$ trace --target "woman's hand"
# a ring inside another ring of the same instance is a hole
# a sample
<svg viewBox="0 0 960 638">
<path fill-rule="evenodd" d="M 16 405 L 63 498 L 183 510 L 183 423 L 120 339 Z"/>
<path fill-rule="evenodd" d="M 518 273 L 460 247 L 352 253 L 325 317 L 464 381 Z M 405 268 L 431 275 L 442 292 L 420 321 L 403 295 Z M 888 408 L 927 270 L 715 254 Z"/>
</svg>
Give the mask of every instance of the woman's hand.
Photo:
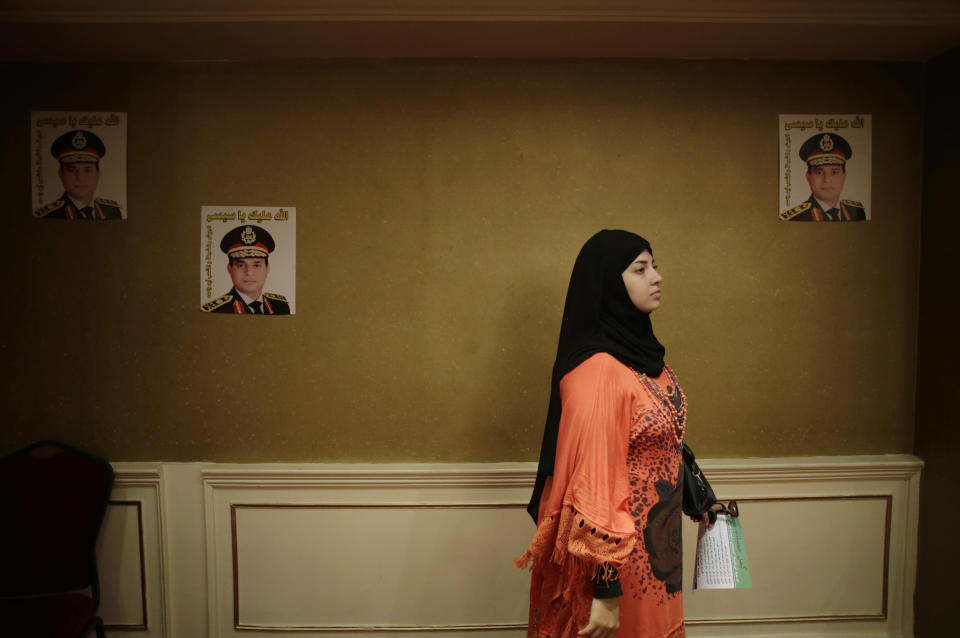
<svg viewBox="0 0 960 638">
<path fill-rule="evenodd" d="M 701 523 L 708 529 L 712 529 L 715 523 L 716 518 L 712 523 L 708 511 L 699 516 L 690 516 L 691 521 L 695 523 Z"/>
<path fill-rule="evenodd" d="M 592 602 L 590 617 L 587 627 L 578 632 L 578 635 L 585 636 L 589 638 L 613 638 L 620 627 L 619 614 L 619 597 L 612 598 L 594 598 Z"/>
<path fill-rule="evenodd" d="M 704 512 L 701 516 L 699 522 L 704 525 L 705 525 L 706 529 L 712 529 L 715 523 L 715 517 L 712 522 L 708 512 Z"/>
</svg>

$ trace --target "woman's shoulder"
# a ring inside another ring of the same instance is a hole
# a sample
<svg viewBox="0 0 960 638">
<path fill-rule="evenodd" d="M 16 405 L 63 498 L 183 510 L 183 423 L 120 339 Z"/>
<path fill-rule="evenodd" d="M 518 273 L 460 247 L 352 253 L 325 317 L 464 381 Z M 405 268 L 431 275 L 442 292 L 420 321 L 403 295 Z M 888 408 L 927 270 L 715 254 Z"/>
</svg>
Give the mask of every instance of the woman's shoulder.
<svg viewBox="0 0 960 638">
<path fill-rule="evenodd" d="M 634 379 L 635 374 L 633 370 L 608 353 L 604 352 L 598 352 L 582 362 L 563 377 L 561 383 L 568 386 L 573 384 L 580 385 L 593 385 L 599 382 L 617 382 Z"/>
<path fill-rule="evenodd" d="M 576 414 L 590 422 L 595 422 L 600 425 L 608 424 L 612 418 L 617 423 L 629 423 L 629 415 L 641 390 L 638 380 L 633 370 L 608 353 L 597 353 L 588 358 L 563 377 L 560 384 L 561 403 L 564 417 Z"/>
</svg>

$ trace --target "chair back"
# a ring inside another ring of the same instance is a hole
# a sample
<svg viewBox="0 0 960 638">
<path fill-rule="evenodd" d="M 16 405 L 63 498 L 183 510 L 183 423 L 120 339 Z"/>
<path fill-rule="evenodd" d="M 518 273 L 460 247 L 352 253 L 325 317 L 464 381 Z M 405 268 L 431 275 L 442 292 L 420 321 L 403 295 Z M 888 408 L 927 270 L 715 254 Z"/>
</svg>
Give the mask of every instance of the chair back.
<svg viewBox="0 0 960 638">
<path fill-rule="evenodd" d="M 0 596 L 37 595 L 93 588 L 95 598 L 99 597 L 95 559 L 95 546 L 113 484 L 114 472 L 105 460 L 53 441 L 40 441 L 0 459 L 0 561 Z"/>
</svg>

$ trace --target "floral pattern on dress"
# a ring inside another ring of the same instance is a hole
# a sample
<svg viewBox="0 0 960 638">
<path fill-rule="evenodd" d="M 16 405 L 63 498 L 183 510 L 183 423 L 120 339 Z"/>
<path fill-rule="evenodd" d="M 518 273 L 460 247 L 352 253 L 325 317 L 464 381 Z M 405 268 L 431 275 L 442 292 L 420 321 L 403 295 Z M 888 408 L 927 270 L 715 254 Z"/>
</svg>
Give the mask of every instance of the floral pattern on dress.
<svg viewBox="0 0 960 638">
<path fill-rule="evenodd" d="M 663 400 L 670 402 L 671 406 L 644 405 L 634 416 L 630 436 L 630 446 L 627 459 L 631 485 L 629 507 L 643 542 L 634 547 L 634 554 L 624 568 L 631 573 L 625 593 L 635 598 L 652 598 L 660 605 L 680 594 L 682 587 L 681 507 L 682 501 L 680 451 L 677 439 L 682 439 L 684 425 L 683 396 L 677 387 L 671 373 L 668 377 L 672 383 L 661 388 Z M 648 378 L 645 382 L 656 383 Z M 651 403 L 658 400 L 654 395 Z"/>
</svg>

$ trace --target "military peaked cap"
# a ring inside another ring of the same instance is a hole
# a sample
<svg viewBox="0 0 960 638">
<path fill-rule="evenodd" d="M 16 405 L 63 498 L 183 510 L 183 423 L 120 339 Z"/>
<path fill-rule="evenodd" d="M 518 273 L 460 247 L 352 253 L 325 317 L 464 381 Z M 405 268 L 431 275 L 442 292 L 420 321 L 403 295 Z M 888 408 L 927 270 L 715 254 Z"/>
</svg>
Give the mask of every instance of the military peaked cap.
<svg viewBox="0 0 960 638">
<path fill-rule="evenodd" d="M 252 225 L 247 225 L 234 228 L 225 235 L 221 241 L 220 248 L 230 258 L 257 257 L 266 257 L 275 249 L 275 243 L 271 235 L 263 227 Z"/>
<path fill-rule="evenodd" d="M 800 158 L 810 166 L 816 166 L 832 164 L 845 165 L 846 161 L 852 156 L 852 149 L 849 143 L 842 137 L 834 133 L 823 133 L 812 136 L 804 142 L 799 151 Z"/>
<path fill-rule="evenodd" d="M 51 154 L 63 163 L 98 162 L 106 153 L 106 148 L 99 136 L 91 132 L 77 129 L 69 131 L 59 136 L 53 143 L 51 147 Z"/>
</svg>

